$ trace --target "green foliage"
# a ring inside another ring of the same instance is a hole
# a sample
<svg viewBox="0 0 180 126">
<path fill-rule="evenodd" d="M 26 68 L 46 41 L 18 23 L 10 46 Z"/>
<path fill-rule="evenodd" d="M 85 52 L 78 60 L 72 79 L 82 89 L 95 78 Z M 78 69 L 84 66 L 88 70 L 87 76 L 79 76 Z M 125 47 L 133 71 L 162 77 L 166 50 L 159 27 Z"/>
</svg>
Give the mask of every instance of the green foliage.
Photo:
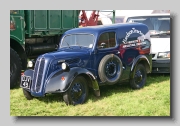
<svg viewBox="0 0 180 126">
<path fill-rule="evenodd" d="M 119 85 L 107 86 L 100 87 L 101 91 L 101 97 L 95 97 L 90 89 L 90 91 L 88 99 L 86 103 L 81 105 L 73 106 L 66 106 L 62 98 L 62 94 L 50 94 L 45 97 L 39 98 L 35 98 L 29 101 L 25 99 L 21 88 L 11 89 L 10 94 L 10 115 L 13 116 L 170 116 L 170 75 L 154 75 L 150 74 L 152 75 L 148 75 L 146 85 L 145 87 L 139 90 L 134 90 L 130 88 L 128 84 Z"/>
</svg>

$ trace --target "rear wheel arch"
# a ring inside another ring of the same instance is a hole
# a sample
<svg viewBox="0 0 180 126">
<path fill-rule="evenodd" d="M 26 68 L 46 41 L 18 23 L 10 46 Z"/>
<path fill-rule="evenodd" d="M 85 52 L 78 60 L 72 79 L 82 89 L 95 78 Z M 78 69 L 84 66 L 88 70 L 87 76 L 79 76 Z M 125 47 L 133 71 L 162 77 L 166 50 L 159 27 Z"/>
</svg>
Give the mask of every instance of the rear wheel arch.
<svg viewBox="0 0 180 126">
<path fill-rule="evenodd" d="M 151 66 L 150 62 L 147 58 L 147 57 L 143 55 L 139 55 L 135 60 L 132 65 L 131 69 L 130 78 L 133 78 L 133 72 L 135 68 L 136 68 L 138 64 L 140 64 L 144 65 L 145 68 L 147 73 L 151 73 Z"/>
<path fill-rule="evenodd" d="M 147 60 L 142 60 L 138 63 L 144 65 L 145 69 L 146 67 L 146 72 L 149 73 L 150 73 L 151 69 L 150 65 Z"/>
</svg>

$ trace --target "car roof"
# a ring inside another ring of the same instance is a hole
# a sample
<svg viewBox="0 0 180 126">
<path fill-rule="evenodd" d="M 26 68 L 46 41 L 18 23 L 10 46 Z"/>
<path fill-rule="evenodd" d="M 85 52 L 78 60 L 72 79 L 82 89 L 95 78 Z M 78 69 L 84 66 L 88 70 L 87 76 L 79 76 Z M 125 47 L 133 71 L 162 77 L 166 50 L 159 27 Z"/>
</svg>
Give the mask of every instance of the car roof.
<svg viewBox="0 0 180 126">
<path fill-rule="evenodd" d="M 66 31 L 65 34 L 80 33 L 86 32 L 87 33 L 97 33 L 105 30 L 116 29 L 128 26 L 129 27 L 138 26 L 142 26 L 146 27 L 147 26 L 141 23 L 117 23 L 115 24 L 100 25 L 94 26 L 90 26 L 78 28 L 76 28 Z"/>
<path fill-rule="evenodd" d="M 137 15 L 139 14 L 135 15 L 131 15 L 125 16 L 123 22 L 125 23 L 126 22 L 128 18 L 135 17 L 143 17 L 154 16 L 158 16 L 156 17 L 161 16 L 170 16 L 170 13 L 156 13 L 154 14 L 142 14 L 144 15 L 141 14 Z"/>
<path fill-rule="evenodd" d="M 133 17 L 146 16 L 170 16 L 170 13 L 158 13 L 154 14 L 142 14 L 132 15 L 128 15 L 124 17 Z"/>
</svg>

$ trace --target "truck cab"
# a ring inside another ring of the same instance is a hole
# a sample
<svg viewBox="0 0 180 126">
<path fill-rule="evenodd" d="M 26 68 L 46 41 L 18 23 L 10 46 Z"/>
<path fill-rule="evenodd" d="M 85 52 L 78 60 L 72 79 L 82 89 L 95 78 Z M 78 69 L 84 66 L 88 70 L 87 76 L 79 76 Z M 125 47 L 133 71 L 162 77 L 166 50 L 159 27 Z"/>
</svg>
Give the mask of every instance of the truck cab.
<svg viewBox="0 0 180 126">
<path fill-rule="evenodd" d="M 34 69 L 29 69 L 24 72 L 24 75 L 21 76 L 21 83 L 20 85 L 23 90 L 24 96 L 29 100 L 33 99 L 33 97 L 42 97 L 50 93 L 62 93 L 64 101 L 68 106 L 70 104 L 75 105 L 84 103 L 88 97 L 89 88 L 93 89 L 95 95 L 100 97 L 100 86 L 107 85 L 112 85 L 128 81 L 130 85 L 133 89 L 138 89 L 143 88 L 146 83 L 147 73 L 151 73 L 152 67 L 152 57 L 150 53 L 151 47 L 151 41 L 148 27 L 141 23 L 120 23 L 118 24 L 104 25 L 84 27 L 80 28 L 76 28 L 66 31 L 63 35 L 60 41 L 58 50 L 53 52 L 43 54 L 38 57 L 35 64 Z"/>
</svg>

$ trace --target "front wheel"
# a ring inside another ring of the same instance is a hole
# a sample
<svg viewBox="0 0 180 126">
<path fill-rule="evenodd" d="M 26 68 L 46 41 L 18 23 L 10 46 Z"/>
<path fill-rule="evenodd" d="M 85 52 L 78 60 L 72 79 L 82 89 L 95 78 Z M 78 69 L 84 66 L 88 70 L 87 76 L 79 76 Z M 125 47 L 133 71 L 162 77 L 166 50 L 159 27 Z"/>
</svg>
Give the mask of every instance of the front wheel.
<svg viewBox="0 0 180 126">
<path fill-rule="evenodd" d="M 66 105 L 72 105 L 83 104 L 86 100 L 88 96 L 88 88 L 87 83 L 84 77 L 80 76 L 77 76 L 72 83 L 70 87 L 63 95 L 64 103 L 65 101 Z"/>
<path fill-rule="evenodd" d="M 29 93 L 31 92 L 29 92 L 24 89 L 22 89 L 23 91 L 23 93 L 27 100 L 32 100 L 33 98 L 33 96 Z"/>
<path fill-rule="evenodd" d="M 143 88 L 146 82 L 147 74 L 146 70 L 144 66 L 145 65 L 139 64 L 138 64 L 134 70 L 133 72 L 134 76 L 133 74 L 134 78 L 132 79 L 130 79 L 130 86 L 134 89 L 138 89 Z"/>
</svg>

